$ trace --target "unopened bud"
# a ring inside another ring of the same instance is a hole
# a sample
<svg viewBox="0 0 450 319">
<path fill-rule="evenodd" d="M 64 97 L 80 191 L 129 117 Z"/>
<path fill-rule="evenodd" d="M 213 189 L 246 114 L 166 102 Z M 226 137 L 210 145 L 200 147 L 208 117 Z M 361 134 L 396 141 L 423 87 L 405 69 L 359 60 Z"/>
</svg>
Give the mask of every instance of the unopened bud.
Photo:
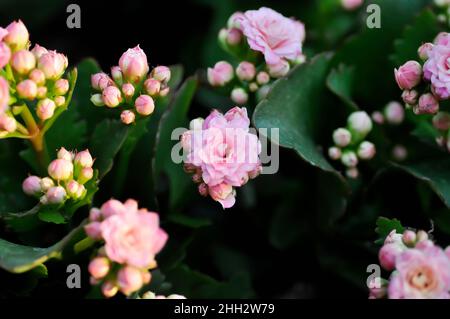
<svg viewBox="0 0 450 319">
<path fill-rule="evenodd" d="M 194 119 L 190 121 L 189 128 L 191 130 L 201 130 L 204 122 L 204 119 L 199 117 L 199 118 Z"/>
<path fill-rule="evenodd" d="M 120 290 L 123 294 L 128 295 L 138 290 L 142 287 L 143 283 L 143 279 L 142 275 L 141 270 L 135 267 L 129 266 L 125 266 L 119 270 L 117 276 L 117 280 Z"/>
<path fill-rule="evenodd" d="M 330 147 L 328 150 L 328 154 L 331 159 L 334 160 L 339 160 L 341 158 L 342 152 L 340 148 L 336 147 Z"/>
<path fill-rule="evenodd" d="M 14 70 L 18 73 L 22 75 L 24 75 L 28 74 L 31 70 L 35 68 L 36 64 L 36 60 L 33 54 L 29 51 L 23 49 L 16 52 L 12 55 L 11 64 Z"/>
<path fill-rule="evenodd" d="M 41 70 L 37 69 L 33 69 L 30 73 L 29 75 L 29 79 L 36 83 L 38 85 L 44 85 L 45 83 L 45 76 L 43 72 Z"/>
<path fill-rule="evenodd" d="M 341 159 L 342 164 L 346 166 L 347 167 L 356 167 L 358 163 L 358 158 L 355 152 L 351 151 L 346 151 L 344 152 L 343 153 Z"/>
<path fill-rule="evenodd" d="M 226 43 L 231 46 L 235 46 L 239 44 L 241 42 L 243 35 L 241 31 L 235 28 L 230 28 L 232 29 L 227 30 L 226 35 Z"/>
<path fill-rule="evenodd" d="M 363 141 L 359 146 L 357 152 L 359 158 L 363 160 L 368 160 L 372 159 L 375 155 L 376 153 L 376 149 L 374 144 L 370 142 L 366 141 Z"/>
<path fill-rule="evenodd" d="M 407 62 L 403 65 L 398 68 L 400 69 L 395 69 L 394 72 L 395 78 L 400 89 L 405 90 L 410 90 L 414 87 L 418 85 L 421 79 L 422 73 L 422 66 L 416 61 L 411 60 Z"/>
<path fill-rule="evenodd" d="M 207 75 L 208 81 L 211 86 L 218 87 L 224 86 L 232 80 L 234 76 L 234 72 L 233 68 L 230 63 L 229 63 L 225 61 L 220 61 L 215 64 L 213 68 L 208 68 L 207 71 Z"/>
<path fill-rule="evenodd" d="M 114 86 L 114 84 L 111 78 L 106 74 L 102 72 L 94 74 L 91 77 L 91 86 L 96 90 L 102 91 L 108 87 L 110 86 Z"/>
<path fill-rule="evenodd" d="M 395 160 L 399 161 L 403 161 L 407 158 L 408 154 L 407 149 L 402 145 L 396 145 L 393 149 L 392 151 L 392 155 Z"/>
<path fill-rule="evenodd" d="M 396 125 L 402 123 L 404 119 L 405 114 L 403 106 L 399 103 L 395 101 L 391 101 L 393 102 L 388 103 L 384 111 L 385 117 L 388 123 Z"/>
<path fill-rule="evenodd" d="M 106 104 L 103 101 L 102 94 L 93 94 L 90 99 L 92 103 L 96 106 L 103 106 Z"/>
<path fill-rule="evenodd" d="M 123 82 L 123 75 L 121 70 L 119 66 L 115 66 L 111 68 L 111 75 L 116 84 L 120 86 Z"/>
<path fill-rule="evenodd" d="M 39 177 L 35 176 L 30 176 L 26 178 L 22 184 L 22 188 L 25 194 L 32 196 L 40 194 L 42 191 L 41 183 L 41 179 Z"/>
<path fill-rule="evenodd" d="M 239 79 L 243 81 L 252 81 L 256 74 L 256 70 L 255 65 L 251 63 L 246 61 L 244 61 L 240 63 L 236 69 L 236 74 Z"/>
<path fill-rule="evenodd" d="M 171 73 L 170 69 L 166 66 L 158 66 L 152 70 L 152 75 L 151 73 L 152 78 L 153 78 L 159 81 L 164 84 L 167 84 L 169 81 L 171 77 Z"/>
<path fill-rule="evenodd" d="M 349 145 L 351 141 L 352 136 L 349 130 L 348 130 L 344 128 L 337 128 L 333 133 L 333 140 L 336 145 L 340 147 L 345 147 Z"/>
<path fill-rule="evenodd" d="M 0 114 L 0 130 L 2 130 L 11 133 L 16 131 L 17 127 L 17 123 L 14 117 L 10 116 L 6 114 L 2 114 L 1 116 Z"/>
<path fill-rule="evenodd" d="M 45 98 L 45 99 L 39 101 L 37 105 L 37 109 L 36 111 L 37 115 L 40 119 L 44 121 L 49 119 L 53 117 L 56 106 L 55 102 L 49 98 Z"/>
<path fill-rule="evenodd" d="M 65 104 L 66 100 L 64 96 L 56 96 L 55 98 L 54 96 L 54 101 L 56 106 L 59 107 L 63 106 Z"/>
<path fill-rule="evenodd" d="M 129 83 L 124 83 L 122 86 L 122 91 L 125 97 L 127 98 L 131 98 L 134 94 L 135 93 L 135 89 L 133 85 Z"/>
<path fill-rule="evenodd" d="M 27 79 L 28 80 L 21 81 L 17 86 L 17 91 L 20 97 L 25 99 L 32 100 L 36 97 L 37 93 L 37 86 L 35 82 L 31 80 Z"/>
<path fill-rule="evenodd" d="M 110 263 L 107 257 L 96 257 L 89 263 L 88 270 L 92 277 L 98 280 L 103 278 L 107 275 L 110 270 Z"/>
<path fill-rule="evenodd" d="M 364 137 L 372 130 L 372 123 L 371 119 L 367 113 L 363 111 L 358 111 L 351 114 L 348 119 L 348 127 L 352 133 L 356 133 L 359 136 L 363 138 Z"/>
<path fill-rule="evenodd" d="M 40 86 L 42 87 L 38 87 L 37 92 L 37 96 L 35 96 L 39 99 L 45 99 L 47 94 L 47 90 L 48 91 L 46 86 Z"/>
<path fill-rule="evenodd" d="M 46 48 L 41 46 L 37 44 L 35 44 L 35 45 L 31 51 L 34 55 L 36 59 L 36 60 L 40 60 L 39 59 L 43 54 L 48 53 L 48 50 Z"/>
<path fill-rule="evenodd" d="M 446 131 L 449 129 L 450 129 L 450 114 L 446 112 L 439 112 L 433 117 L 432 122 L 434 127 L 439 130 Z"/>
<path fill-rule="evenodd" d="M 263 71 L 262 71 L 257 74 L 256 80 L 259 85 L 263 85 L 268 83 L 270 81 L 270 77 L 268 73 Z"/>
<path fill-rule="evenodd" d="M 280 60 L 280 62 L 276 64 L 269 64 L 267 65 L 270 76 L 276 78 L 280 78 L 288 74 L 290 67 L 289 62 L 285 60 Z"/>
<path fill-rule="evenodd" d="M 102 293 L 106 298 L 110 298 L 116 295 L 119 290 L 118 286 L 116 285 L 111 281 L 108 281 L 104 282 L 101 288 L 102 292 Z"/>
<path fill-rule="evenodd" d="M 23 49 L 27 46 L 29 39 L 29 33 L 26 27 L 21 20 L 13 22 L 6 27 L 8 34 L 4 37 L 3 41 L 9 45 L 14 52 L 18 50 Z"/>
<path fill-rule="evenodd" d="M 123 110 L 120 116 L 122 123 L 126 124 L 127 125 L 131 124 L 135 122 L 135 116 L 134 112 L 133 112 L 129 110 Z"/>
<path fill-rule="evenodd" d="M 122 100 L 121 92 L 120 91 L 117 87 L 113 86 L 109 86 L 103 90 L 102 95 L 102 99 L 105 105 L 111 108 L 117 107 L 121 102 Z"/>
<path fill-rule="evenodd" d="M 50 164 L 48 168 L 48 172 L 50 176 L 54 179 L 58 181 L 63 181 L 67 180 L 71 178 L 73 173 L 73 167 L 74 169 L 72 162 L 68 161 L 64 159 L 54 159 Z"/>
<path fill-rule="evenodd" d="M 429 54 L 432 49 L 434 45 L 431 43 L 425 43 L 421 45 L 418 50 L 418 54 L 420 58 L 422 61 L 426 61 L 429 57 Z"/>
<path fill-rule="evenodd" d="M 231 93 L 231 97 L 232 101 L 240 105 L 247 103 L 248 99 L 248 95 L 246 91 L 242 88 L 234 88 Z"/>
<path fill-rule="evenodd" d="M 57 156 L 58 159 L 63 159 L 70 162 L 73 160 L 74 156 L 75 155 L 71 152 L 67 150 L 63 147 L 58 151 Z"/>
<path fill-rule="evenodd" d="M 89 167 L 84 167 L 86 168 L 82 168 L 77 179 L 80 184 L 84 184 L 88 181 L 92 179 L 94 174 L 93 168 Z"/>
<path fill-rule="evenodd" d="M 414 245 L 416 241 L 416 234 L 414 231 L 410 230 L 405 230 L 407 231 L 404 231 L 402 238 L 404 244 L 408 246 L 414 246 Z"/>
<path fill-rule="evenodd" d="M 60 186 L 54 186 L 56 187 L 52 187 L 47 191 L 45 196 L 46 196 L 48 204 L 58 204 L 63 203 L 66 197 L 66 192 L 64 188 Z"/>
<path fill-rule="evenodd" d="M 48 177 L 45 177 L 41 179 L 40 183 L 42 191 L 45 192 L 49 189 L 54 186 L 54 183 L 52 179 Z"/>
<path fill-rule="evenodd" d="M 78 199 L 78 192 L 80 185 L 79 183 L 73 180 L 72 180 L 68 182 L 66 187 L 68 196 L 74 199 Z"/>
<path fill-rule="evenodd" d="M 438 100 L 434 97 L 434 95 L 430 93 L 427 93 L 420 96 L 418 105 L 413 109 L 414 113 L 417 114 L 434 114 L 438 112 L 439 110 L 439 104 Z"/>
<path fill-rule="evenodd" d="M 354 179 L 358 178 L 359 174 L 359 170 L 355 167 L 351 167 L 353 168 L 348 168 L 346 171 L 346 176 L 349 178 Z"/>
<path fill-rule="evenodd" d="M 145 90 L 147 94 L 151 96 L 155 96 L 158 95 L 161 89 L 161 82 L 155 79 L 151 78 L 148 78 L 144 83 Z"/>
<path fill-rule="evenodd" d="M 55 88 L 54 86 L 55 94 L 58 95 L 65 95 L 69 90 L 69 81 L 66 79 L 58 79 L 55 83 Z"/>
<path fill-rule="evenodd" d="M 414 105 L 416 104 L 418 100 L 419 94 L 416 90 L 404 90 L 401 96 L 405 104 L 410 105 Z"/>
<path fill-rule="evenodd" d="M 74 162 L 75 165 L 82 168 L 89 167 L 89 168 L 93 166 L 93 159 L 89 151 L 89 150 L 86 149 L 86 150 L 79 152 L 75 155 Z"/>
<path fill-rule="evenodd" d="M 135 104 L 136 110 L 140 115 L 147 116 L 153 113 L 155 107 L 153 99 L 148 95 L 141 95 L 136 99 Z"/>
<path fill-rule="evenodd" d="M 372 113 L 371 117 L 374 122 L 380 125 L 382 125 L 384 122 L 384 117 L 382 113 L 378 111 L 376 111 Z"/>
</svg>

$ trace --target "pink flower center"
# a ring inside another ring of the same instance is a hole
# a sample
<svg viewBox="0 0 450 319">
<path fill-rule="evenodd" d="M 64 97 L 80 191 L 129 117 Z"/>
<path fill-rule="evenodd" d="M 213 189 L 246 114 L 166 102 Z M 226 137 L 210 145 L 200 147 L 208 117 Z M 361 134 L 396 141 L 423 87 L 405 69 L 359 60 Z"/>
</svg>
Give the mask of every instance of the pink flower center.
<svg viewBox="0 0 450 319">
<path fill-rule="evenodd" d="M 422 268 L 414 269 L 407 275 L 409 285 L 414 288 L 418 290 L 424 291 L 428 291 L 432 290 L 436 287 L 437 283 L 433 270 L 428 267 L 424 267 Z"/>
</svg>

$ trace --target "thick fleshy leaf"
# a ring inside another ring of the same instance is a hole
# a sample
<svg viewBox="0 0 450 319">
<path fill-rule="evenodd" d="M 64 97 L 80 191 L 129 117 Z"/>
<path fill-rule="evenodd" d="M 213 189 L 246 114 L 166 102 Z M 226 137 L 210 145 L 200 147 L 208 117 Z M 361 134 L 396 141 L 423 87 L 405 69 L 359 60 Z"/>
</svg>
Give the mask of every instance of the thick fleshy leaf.
<svg viewBox="0 0 450 319">
<path fill-rule="evenodd" d="M 352 97 L 355 83 L 354 80 L 354 69 L 343 65 L 340 65 L 337 69 L 333 69 L 330 73 L 327 79 L 327 84 L 328 88 L 342 100 L 349 108 L 349 112 L 357 110 L 358 108 Z"/>
</svg>

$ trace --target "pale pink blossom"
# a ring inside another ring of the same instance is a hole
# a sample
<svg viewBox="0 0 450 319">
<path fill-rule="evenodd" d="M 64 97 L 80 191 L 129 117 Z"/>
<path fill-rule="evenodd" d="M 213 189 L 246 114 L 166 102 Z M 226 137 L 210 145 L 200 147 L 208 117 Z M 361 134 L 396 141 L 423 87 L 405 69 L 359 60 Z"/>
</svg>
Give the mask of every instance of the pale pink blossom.
<svg viewBox="0 0 450 319">
<path fill-rule="evenodd" d="M 230 82 L 233 79 L 234 75 L 234 71 L 232 65 L 225 61 L 220 61 L 215 64 L 213 68 L 208 68 L 207 71 L 207 76 L 209 84 L 213 86 L 223 86 Z"/>
<path fill-rule="evenodd" d="M 410 90 L 414 87 L 418 85 L 421 79 L 422 73 L 422 66 L 418 62 L 410 60 L 398 68 L 399 69 L 394 69 L 395 78 L 400 89 L 406 90 Z"/>
<path fill-rule="evenodd" d="M 68 65 L 68 60 L 66 56 L 53 50 L 45 53 L 39 58 L 38 63 L 38 68 L 43 71 L 44 74 L 47 79 L 55 80 L 62 76 L 64 72 Z"/>
<path fill-rule="evenodd" d="M 135 106 L 136 110 L 140 115 L 147 116 L 153 113 L 155 107 L 153 98 L 151 96 L 143 94 L 138 97 L 135 101 Z"/>
<path fill-rule="evenodd" d="M 125 78 L 129 81 L 133 83 L 139 82 L 149 71 L 149 67 L 146 54 L 138 45 L 136 47 L 128 49 L 125 53 L 124 52 L 119 60 L 119 65 L 122 72 Z"/>
<path fill-rule="evenodd" d="M 438 35 L 435 41 L 435 45 L 427 51 L 428 53 L 428 58 L 423 67 L 424 77 L 427 80 L 431 81 L 432 87 L 432 91 L 441 99 L 448 99 L 450 95 L 450 35 L 446 33 Z"/>
<path fill-rule="evenodd" d="M 18 84 L 16 88 L 19 95 L 21 97 L 25 99 L 32 100 L 36 97 L 37 93 L 37 86 L 35 82 L 29 79 L 27 79 L 22 81 Z"/>
<path fill-rule="evenodd" d="M 117 106 L 121 103 L 122 99 L 121 93 L 119 89 L 117 87 L 113 86 L 108 86 L 103 90 L 102 95 L 102 99 L 106 106 L 112 108 Z"/>
<path fill-rule="evenodd" d="M 28 31 L 26 27 L 21 20 L 13 22 L 6 27 L 8 33 L 4 36 L 3 40 L 14 50 L 19 50 L 25 48 L 28 43 L 29 39 L 29 35 Z"/>
</svg>

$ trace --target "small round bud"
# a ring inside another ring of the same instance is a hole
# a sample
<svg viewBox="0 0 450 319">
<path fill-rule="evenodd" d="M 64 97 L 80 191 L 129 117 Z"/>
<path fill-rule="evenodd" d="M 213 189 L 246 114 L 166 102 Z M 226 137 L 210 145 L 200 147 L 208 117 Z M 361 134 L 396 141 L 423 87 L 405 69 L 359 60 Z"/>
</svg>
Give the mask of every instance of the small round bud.
<svg viewBox="0 0 450 319">
<path fill-rule="evenodd" d="M 37 93 L 37 86 L 35 82 L 31 80 L 27 79 L 28 80 L 21 81 L 17 86 L 17 91 L 20 97 L 25 99 L 32 100 L 36 97 Z"/>
<path fill-rule="evenodd" d="M 101 72 L 99 73 L 93 74 L 91 77 L 91 86 L 96 90 L 102 91 L 108 87 L 110 86 L 114 86 L 114 82 L 112 80 L 107 74 Z"/>
<path fill-rule="evenodd" d="M 400 69 L 395 69 L 394 72 L 395 78 L 400 89 L 405 90 L 410 90 L 414 87 L 418 85 L 421 79 L 422 75 L 422 66 L 416 61 L 411 60 L 407 62 L 403 65 L 398 68 Z"/>
<path fill-rule="evenodd" d="M 263 85 L 268 83 L 270 81 L 270 77 L 268 73 L 263 71 L 262 71 L 257 74 L 256 80 L 259 85 Z"/>
<path fill-rule="evenodd" d="M 54 101 L 56 106 L 59 107 L 63 106 L 65 104 L 66 100 L 64 96 L 56 96 L 55 98 L 54 96 Z"/>
<path fill-rule="evenodd" d="M 64 159 L 54 159 L 50 164 L 48 168 L 48 172 L 50 176 L 54 179 L 58 181 L 63 181 L 67 180 L 71 178 L 73 173 L 73 163 Z"/>
<path fill-rule="evenodd" d="M 37 60 L 39 60 L 39 59 L 43 54 L 48 53 L 48 50 L 44 47 L 41 46 L 37 44 L 35 44 L 35 45 L 31 51 Z"/>
<path fill-rule="evenodd" d="M 247 103 L 248 99 L 248 95 L 246 91 L 242 88 L 241 88 L 237 87 L 239 88 L 234 88 L 231 93 L 231 97 L 232 101 L 240 105 Z"/>
<path fill-rule="evenodd" d="M 74 159 L 74 164 L 79 167 L 85 168 L 86 167 L 92 167 L 93 165 L 93 159 L 88 149 L 85 150 L 77 153 Z"/>
<path fill-rule="evenodd" d="M 429 237 L 427 233 L 428 232 L 422 231 L 424 230 L 419 230 L 416 235 L 417 236 L 416 239 L 417 237 L 417 242 L 425 241 L 429 239 Z"/>
<path fill-rule="evenodd" d="M 170 88 L 168 87 L 165 88 L 160 90 L 159 95 L 160 97 L 164 97 L 167 96 L 170 91 Z"/>
<path fill-rule="evenodd" d="M 25 194 L 32 196 L 40 194 L 42 191 L 41 183 L 41 179 L 39 177 L 35 176 L 30 176 L 26 178 L 22 184 L 22 188 Z"/>
<path fill-rule="evenodd" d="M 15 119 L 15 118 L 6 114 L 2 114 L 1 116 L 0 114 L 0 129 L 9 133 L 15 132 L 17 128 L 17 123 Z"/>
<path fill-rule="evenodd" d="M 356 167 L 358 163 L 358 158 L 354 151 L 346 151 L 344 152 L 343 153 L 341 159 L 342 164 L 346 166 L 347 167 Z"/>
<path fill-rule="evenodd" d="M 159 81 L 164 84 L 167 84 L 169 81 L 171 77 L 171 73 L 170 69 L 166 66 L 159 66 L 155 68 L 154 68 L 152 72 L 152 78 L 153 78 Z"/>
<path fill-rule="evenodd" d="M 429 54 L 432 49 L 435 46 L 431 43 L 425 43 L 421 45 L 418 50 L 418 54 L 420 58 L 422 61 L 426 61 L 429 57 Z"/>
<path fill-rule="evenodd" d="M 64 72 L 68 65 L 68 61 L 66 56 L 55 51 L 49 51 L 42 55 L 39 59 L 38 64 L 38 68 L 43 71 L 46 78 L 52 80 L 56 80 L 62 76 Z"/>
<path fill-rule="evenodd" d="M 129 83 L 124 83 L 122 86 L 122 91 L 125 97 L 127 98 L 131 98 L 134 94 L 135 93 L 135 89 L 133 85 Z"/>
<path fill-rule="evenodd" d="M 230 28 L 232 29 L 227 30 L 226 39 L 226 43 L 231 46 L 235 46 L 241 43 L 241 42 L 243 35 L 241 31 L 235 28 Z"/>
<path fill-rule="evenodd" d="M 96 106 L 103 106 L 106 104 L 103 101 L 102 94 L 93 94 L 90 99 L 92 103 Z"/>
<path fill-rule="evenodd" d="M 78 177 L 78 182 L 82 184 L 84 184 L 88 181 L 92 179 L 94 174 L 93 168 L 89 167 L 85 167 L 83 168 L 82 168 Z"/>
<path fill-rule="evenodd" d="M 103 278 L 107 275 L 110 270 L 110 263 L 107 257 L 96 257 L 89 263 L 88 270 L 92 277 L 98 280 Z"/>
<path fill-rule="evenodd" d="M 125 266 L 119 270 L 117 276 L 117 280 L 120 290 L 123 294 L 128 295 L 136 291 L 141 288 L 143 284 L 143 280 L 141 272 L 138 268 L 130 266 Z"/>
<path fill-rule="evenodd" d="M 348 119 L 348 126 L 350 130 L 352 133 L 354 132 L 360 135 L 364 136 L 368 134 L 372 129 L 372 123 L 371 119 L 366 112 L 362 111 L 358 111 L 351 114 Z"/>
<path fill-rule="evenodd" d="M 359 158 L 363 160 L 368 160 L 372 159 L 375 155 L 376 153 L 376 149 L 374 144 L 370 142 L 366 141 L 363 141 L 359 146 L 357 152 Z"/>
<path fill-rule="evenodd" d="M 255 82 L 251 82 L 249 85 L 249 91 L 253 93 L 256 92 L 259 88 L 258 84 Z"/>
<path fill-rule="evenodd" d="M 113 86 L 109 86 L 103 90 L 102 95 L 102 99 L 105 105 L 111 108 L 116 107 L 121 103 L 122 99 L 121 93 L 119 89 L 117 87 Z"/>
<path fill-rule="evenodd" d="M 342 156 L 342 152 L 340 148 L 336 147 L 330 147 L 328 151 L 328 153 L 329 157 L 333 160 L 339 160 L 341 157 Z"/>
<path fill-rule="evenodd" d="M 414 105 L 416 104 L 418 100 L 419 94 L 416 90 L 404 90 L 401 96 L 405 104 L 410 105 Z"/>
<path fill-rule="evenodd" d="M 73 180 L 72 180 L 68 182 L 66 186 L 68 196 L 74 199 L 78 199 L 78 192 L 80 185 L 79 183 Z"/>
<path fill-rule="evenodd" d="M 36 64 L 36 60 L 34 56 L 30 51 L 24 50 L 19 50 L 12 55 L 11 64 L 14 70 L 18 73 L 22 75 L 24 75 L 28 74 L 31 70 L 35 68 Z"/>
<path fill-rule="evenodd" d="M 249 81 L 253 80 L 256 74 L 256 70 L 255 65 L 251 63 L 246 61 L 244 61 L 240 63 L 236 69 L 236 74 L 239 79 L 243 81 Z"/>
<path fill-rule="evenodd" d="M 395 267 L 395 262 L 397 255 L 404 251 L 404 248 L 400 245 L 396 243 L 388 243 L 390 244 L 386 244 L 380 249 L 378 257 L 381 265 L 385 270 L 390 271 L 394 269 Z"/>
<path fill-rule="evenodd" d="M 66 196 L 66 192 L 64 188 L 60 186 L 54 186 L 56 187 L 51 187 L 46 193 L 47 203 L 50 204 L 60 204 L 65 201 Z"/>
<path fill-rule="evenodd" d="M 427 93 L 420 96 L 418 105 L 413 110 L 415 114 L 434 114 L 438 112 L 439 110 L 439 103 L 438 101 L 433 94 L 429 93 Z"/>
<path fill-rule="evenodd" d="M 13 51 L 17 51 L 18 50 L 23 49 L 27 46 L 29 39 L 29 33 L 26 27 L 21 20 L 13 22 L 6 27 L 7 32 L 8 31 L 7 35 L 3 39 L 3 41 L 8 44 Z"/>
<path fill-rule="evenodd" d="M 270 76 L 274 78 L 280 78 L 286 75 L 287 75 L 290 70 L 290 67 L 289 62 L 288 62 L 285 60 L 281 60 L 279 63 L 275 64 L 269 64 L 267 65 Z"/>
<path fill-rule="evenodd" d="M 358 178 L 359 174 L 359 170 L 355 167 L 351 167 L 353 168 L 348 168 L 346 171 L 346 176 L 349 178 L 354 179 Z"/>
<path fill-rule="evenodd" d="M 121 70 L 119 66 L 113 66 L 111 69 L 111 75 L 113 79 L 116 83 L 118 85 L 122 85 L 123 81 L 123 75 Z"/>
<path fill-rule="evenodd" d="M 101 221 L 102 217 L 101 210 L 97 208 L 91 208 L 91 209 L 89 213 L 89 217 L 90 221 Z"/>
<path fill-rule="evenodd" d="M 100 240 L 102 239 L 102 235 L 100 225 L 101 227 L 101 222 L 93 221 L 95 222 L 91 222 L 84 226 L 84 229 L 87 236 L 95 240 Z M 100 253 L 100 252 L 101 247 L 98 252 L 99 255 L 106 255 Z"/>
<path fill-rule="evenodd" d="M 415 244 L 416 238 L 416 234 L 414 231 L 410 230 L 405 230 L 407 231 L 404 231 L 402 238 L 403 243 L 408 246 L 412 246 Z"/>
<path fill-rule="evenodd" d="M 395 160 L 399 161 L 403 161 L 407 158 L 408 154 L 407 149 L 402 145 L 396 145 L 393 149 L 392 151 L 392 155 Z"/>
<path fill-rule="evenodd" d="M 198 187 L 198 190 L 200 195 L 205 197 L 208 196 L 208 186 L 204 183 L 200 183 Z"/>
<path fill-rule="evenodd" d="M 144 83 L 145 90 L 148 95 L 153 96 L 158 95 L 161 89 L 161 82 L 152 78 L 148 78 Z"/>
<path fill-rule="evenodd" d="M 52 179 L 48 177 L 45 177 L 41 179 L 40 183 L 42 191 L 45 192 L 49 189 L 54 186 L 54 183 Z"/>
<path fill-rule="evenodd" d="M 40 119 L 44 121 L 49 119 L 53 117 L 56 106 L 55 102 L 49 98 L 45 98 L 45 99 L 39 101 L 37 105 L 37 109 L 36 111 L 37 115 Z"/>
<path fill-rule="evenodd" d="M 45 76 L 43 72 L 41 70 L 37 69 L 33 69 L 30 73 L 29 75 L 29 79 L 36 83 L 38 85 L 44 85 L 45 83 Z"/>
<path fill-rule="evenodd" d="M 384 117 L 382 113 L 378 111 L 376 111 L 372 113 L 371 117 L 374 122 L 380 125 L 384 124 Z"/>
<path fill-rule="evenodd" d="M 405 114 L 403 106 L 399 103 L 395 101 L 392 101 L 386 105 L 384 112 L 387 122 L 391 124 L 397 125 L 403 122 Z"/>
<path fill-rule="evenodd" d="M 47 87 L 43 86 L 39 87 L 38 86 L 37 92 L 37 96 L 35 96 L 39 99 L 45 99 L 47 94 Z"/>
<path fill-rule="evenodd" d="M 69 81 L 66 79 L 60 79 L 55 82 L 55 88 L 54 86 L 55 94 L 58 95 L 65 95 L 69 90 Z"/>
<path fill-rule="evenodd" d="M 190 121 L 189 128 L 191 130 L 201 130 L 203 126 L 204 120 L 204 119 L 199 117 L 199 118 L 194 119 Z"/>
<path fill-rule="evenodd" d="M 105 281 L 107 282 L 103 283 L 102 288 L 101 286 L 102 293 L 106 298 L 110 298 L 116 295 L 119 289 L 117 285 L 110 281 Z"/>
<path fill-rule="evenodd" d="M 155 107 L 153 99 L 148 95 L 141 95 L 136 99 L 135 104 L 136 110 L 140 115 L 147 116 L 153 113 Z"/>
<path fill-rule="evenodd" d="M 146 54 L 138 45 L 134 48 L 130 48 L 124 53 L 122 55 L 119 61 L 119 66 L 122 72 L 125 79 L 132 83 L 137 83 L 146 76 L 149 70 L 149 67 Z"/>
<path fill-rule="evenodd" d="M 67 150 L 63 147 L 58 151 L 57 156 L 58 159 L 63 159 L 70 162 L 73 160 L 74 156 L 75 155 L 71 152 Z"/>
<path fill-rule="evenodd" d="M 233 68 L 230 63 L 229 63 L 225 61 L 220 61 L 215 64 L 213 68 L 208 68 L 207 71 L 207 76 L 209 84 L 214 87 L 219 87 L 224 86 L 232 80 L 234 76 L 234 72 Z"/>
<path fill-rule="evenodd" d="M 76 199 L 81 199 L 86 195 L 87 191 L 85 187 L 83 186 L 85 185 L 79 185 L 75 198 Z"/>
<path fill-rule="evenodd" d="M 337 128 L 333 133 L 333 140 L 336 145 L 340 147 L 345 147 L 349 145 L 351 141 L 352 136 L 349 130 L 348 130 L 344 128 Z"/>
<path fill-rule="evenodd" d="M 134 112 L 133 112 L 129 110 L 125 110 L 123 111 L 122 111 L 121 115 L 120 115 L 122 123 L 126 124 L 127 125 L 131 124 L 135 122 L 135 116 Z"/>
</svg>

